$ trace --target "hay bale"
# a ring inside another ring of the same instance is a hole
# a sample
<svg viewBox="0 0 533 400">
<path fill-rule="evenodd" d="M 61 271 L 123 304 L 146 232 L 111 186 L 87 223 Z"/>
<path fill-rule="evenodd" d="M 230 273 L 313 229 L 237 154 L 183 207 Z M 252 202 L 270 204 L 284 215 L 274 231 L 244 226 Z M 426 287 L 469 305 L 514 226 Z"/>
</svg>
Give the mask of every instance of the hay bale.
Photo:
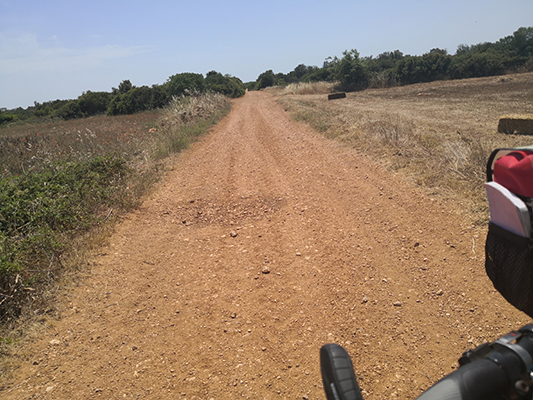
<svg viewBox="0 0 533 400">
<path fill-rule="evenodd" d="M 508 115 L 500 117 L 498 127 L 498 132 L 502 133 L 511 134 L 516 134 L 533 135 L 533 115 L 529 114 L 525 115 L 518 115 Z"/>
<path fill-rule="evenodd" d="M 346 98 L 346 93 L 342 92 L 344 93 L 336 93 L 328 95 L 328 100 L 338 99 L 345 98 Z"/>
</svg>

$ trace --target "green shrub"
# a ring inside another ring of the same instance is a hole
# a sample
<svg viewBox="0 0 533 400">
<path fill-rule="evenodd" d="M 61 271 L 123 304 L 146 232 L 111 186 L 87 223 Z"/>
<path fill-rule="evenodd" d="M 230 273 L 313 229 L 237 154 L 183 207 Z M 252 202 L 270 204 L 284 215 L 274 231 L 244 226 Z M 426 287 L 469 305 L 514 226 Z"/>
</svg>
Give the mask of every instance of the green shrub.
<svg viewBox="0 0 533 400">
<path fill-rule="evenodd" d="M 129 173 L 125 160 L 114 156 L 96 158 L 85 162 L 63 162 L 55 164 L 49 170 L 39 173 L 30 173 L 0 180 L 0 318 L 17 316 L 27 293 L 23 288 L 52 278 L 54 273 L 60 266 L 60 256 L 63 250 L 65 238 L 84 231 L 103 218 L 103 211 L 110 207 L 119 207 L 127 205 L 128 197 L 124 182 Z"/>
<path fill-rule="evenodd" d="M 343 52 L 343 57 L 338 62 L 335 67 L 336 77 L 340 84 L 340 90 L 351 91 L 364 89 L 368 87 L 369 73 L 359 57 L 358 51 L 354 49 L 352 50 Z"/>
<path fill-rule="evenodd" d="M 258 90 L 263 89 L 267 87 L 275 86 L 278 83 L 277 78 L 272 70 L 268 70 L 261 74 L 259 76 L 256 82 L 256 89 Z"/>
<path fill-rule="evenodd" d="M 78 100 L 70 100 L 64 104 L 58 109 L 52 112 L 51 116 L 54 117 L 63 119 L 67 120 L 79 118 L 83 118 L 83 114 L 79 106 Z"/>
<path fill-rule="evenodd" d="M 3 113 L 5 112 L 0 111 L 0 125 L 4 123 L 15 122 L 18 120 L 17 116 L 13 114 Z"/>
<path fill-rule="evenodd" d="M 470 52 L 465 54 L 457 55 L 453 58 L 450 69 L 450 74 L 451 78 L 456 79 L 470 78 L 499 75 L 503 74 L 505 71 L 504 63 L 501 57 L 493 51 L 488 51 L 482 53 Z"/>
<path fill-rule="evenodd" d="M 94 92 L 88 91 L 79 96 L 77 100 L 72 100 L 65 102 L 55 102 L 60 107 L 54 108 L 55 104 L 45 108 L 42 110 L 49 116 L 66 120 L 80 118 L 88 117 L 96 115 L 105 114 L 109 106 L 113 94 L 106 92 Z"/>
<path fill-rule="evenodd" d="M 257 82 L 255 81 L 249 81 L 251 82 L 246 82 L 244 85 L 246 90 L 253 91 L 258 89 L 257 86 Z"/>
<path fill-rule="evenodd" d="M 151 88 L 147 86 L 134 87 L 126 92 L 117 94 L 111 101 L 107 110 L 107 115 L 120 115 L 131 114 L 163 107 L 167 105 L 169 100 L 165 90 L 162 85 L 153 85 Z"/>
<path fill-rule="evenodd" d="M 21 108 L 14 111 L 17 112 L 20 119 L 31 119 L 32 116 L 38 117 L 56 117 L 56 114 L 60 109 L 73 100 L 61 100 L 57 99 L 57 100 L 45 102 L 44 103 L 34 102 L 34 107 L 28 107 L 25 111 Z M 76 100 L 73 101 L 77 102 Z"/>
<path fill-rule="evenodd" d="M 225 76 L 215 71 L 209 71 L 206 76 L 205 81 L 207 89 L 224 95 L 233 98 L 244 96 L 246 90 L 241 80 L 237 78 L 233 77 L 227 75 Z"/>
<path fill-rule="evenodd" d="M 204 78 L 202 74 L 194 73 L 181 73 L 170 76 L 165 84 L 167 92 L 168 97 L 170 98 L 174 96 L 181 96 L 188 93 L 195 92 L 201 92 L 205 91 L 206 87 Z"/>
<path fill-rule="evenodd" d="M 112 96 L 112 94 L 107 92 L 95 92 L 87 91 L 78 97 L 78 106 L 80 110 L 83 117 L 87 117 L 101 114 L 105 114 L 109 106 Z"/>
<path fill-rule="evenodd" d="M 152 89 L 146 86 L 134 88 L 125 93 L 115 96 L 111 102 L 107 111 L 107 115 L 115 115 L 132 114 L 143 111 L 154 109 L 154 101 Z"/>
</svg>

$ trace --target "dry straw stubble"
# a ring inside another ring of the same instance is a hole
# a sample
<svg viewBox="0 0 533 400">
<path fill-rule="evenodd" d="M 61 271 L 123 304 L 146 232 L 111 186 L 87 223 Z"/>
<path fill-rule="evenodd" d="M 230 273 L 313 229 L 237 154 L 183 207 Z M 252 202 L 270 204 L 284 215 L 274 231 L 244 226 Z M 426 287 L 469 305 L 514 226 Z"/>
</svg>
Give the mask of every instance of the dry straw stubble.
<svg viewBox="0 0 533 400">
<path fill-rule="evenodd" d="M 530 95 L 533 91 L 533 73 L 511 75 L 504 80 L 495 77 L 436 82 L 383 89 L 369 89 L 364 91 L 349 93 L 347 99 L 331 102 L 322 94 L 298 95 L 287 93 L 278 97 L 278 101 L 298 120 L 307 122 L 324 135 L 335 139 L 355 148 L 391 169 L 400 172 L 409 179 L 420 185 L 431 195 L 439 195 L 457 202 L 465 210 L 478 212 L 474 218 L 484 222 L 488 217 L 483 182 L 485 178 L 485 163 L 492 149 L 500 147 L 513 147 L 533 144 L 530 137 L 517 135 L 502 135 L 497 132 L 498 115 L 527 113 L 531 108 L 533 100 Z"/>
</svg>

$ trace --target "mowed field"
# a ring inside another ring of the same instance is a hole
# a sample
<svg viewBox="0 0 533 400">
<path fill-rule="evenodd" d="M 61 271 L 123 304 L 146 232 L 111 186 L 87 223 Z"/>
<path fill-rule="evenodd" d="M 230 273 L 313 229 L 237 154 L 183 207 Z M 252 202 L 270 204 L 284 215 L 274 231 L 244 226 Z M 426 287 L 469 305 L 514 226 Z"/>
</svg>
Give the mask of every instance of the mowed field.
<svg viewBox="0 0 533 400">
<path fill-rule="evenodd" d="M 372 89 L 348 94 L 346 99 L 328 101 L 326 94 L 304 95 L 280 93 L 279 101 L 297 120 L 305 121 L 327 137 L 337 140 L 357 149 L 379 163 L 386 165 L 389 170 L 397 171 L 423 187 L 428 193 L 441 196 L 460 203 L 460 207 L 477 216 L 485 224 L 488 213 L 483 185 L 487 158 L 492 150 L 499 147 L 513 147 L 533 144 L 533 136 L 521 135 L 508 135 L 497 132 L 499 116 L 514 114 L 533 114 L 533 72 L 506 76 L 435 82 L 383 89 Z"/>
</svg>

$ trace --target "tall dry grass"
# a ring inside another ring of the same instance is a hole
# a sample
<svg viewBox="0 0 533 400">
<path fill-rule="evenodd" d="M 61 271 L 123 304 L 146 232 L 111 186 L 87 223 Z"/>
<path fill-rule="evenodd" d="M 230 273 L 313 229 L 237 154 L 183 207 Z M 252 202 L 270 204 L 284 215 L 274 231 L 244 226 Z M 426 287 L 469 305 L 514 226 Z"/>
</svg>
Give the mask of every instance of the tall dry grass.
<svg viewBox="0 0 533 400">
<path fill-rule="evenodd" d="M 440 196 L 456 202 L 459 207 L 471 212 L 479 222 L 486 222 L 488 213 L 483 185 L 487 159 L 493 149 L 500 147 L 512 147 L 533 144 L 533 136 L 508 135 L 497 132 L 498 118 L 506 114 L 523 114 L 529 112 L 533 105 L 533 73 L 526 73 L 509 76 L 438 82 L 383 89 L 371 89 L 360 92 L 350 93 L 346 99 L 330 102 L 325 95 L 298 95 L 287 93 L 278 97 L 278 101 L 298 120 L 306 122 L 327 137 L 346 143 L 419 185 L 430 195 Z"/>
<path fill-rule="evenodd" d="M 129 115 L 111 116 L 100 116 L 66 121 L 60 120 L 42 123 L 16 124 L 0 127 L 0 178 L 19 175 L 34 171 L 38 172 L 50 167 L 55 161 L 86 161 L 95 157 L 113 154 L 127 159 L 131 162 L 146 162 L 154 159 L 159 160 L 173 152 L 183 150 L 195 135 L 191 136 L 190 131 L 195 124 L 204 128 L 229 110 L 231 103 L 226 97 L 218 93 L 197 93 L 173 99 L 165 109 Z M 167 147 L 168 140 L 183 141 L 183 145 Z"/>
<path fill-rule="evenodd" d="M 157 160 L 163 158 L 174 152 L 178 152 L 188 147 L 190 143 L 203 133 L 222 116 L 229 111 L 231 104 L 228 98 L 219 93 L 211 92 L 205 93 L 195 93 L 189 96 L 175 97 L 163 112 L 159 122 L 164 131 L 159 139 L 154 148 L 154 156 Z"/>
<path fill-rule="evenodd" d="M 132 115 L 114 116 L 98 116 L 82 119 L 64 121 L 58 120 L 41 123 L 13 124 L 0 127 L 0 177 L 24 174 L 31 171 L 39 171 L 47 168 L 54 162 L 63 160 L 78 161 L 88 160 L 94 157 L 112 154 L 119 154 L 126 157 L 139 156 L 146 148 L 146 142 L 151 140 L 158 133 L 150 130 L 157 127 L 161 112 L 152 111 Z"/>
<path fill-rule="evenodd" d="M 174 97 L 163 113 L 162 117 L 162 121 L 167 123 L 171 126 L 181 125 L 193 123 L 201 119 L 207 119 L 217 114 L 221 110 L 226 109 L 230 106 L 230 102 L 227 97 L 219 93 L 214 92 L 198 93 L 199 92 L 186 96 Z"/>
<path fill-rule="evenodd" d="M 311 94 L 327 94 L 333 92 L 335 87 L 338 83 L 326 82 L 306 82 L 302 83 L 292 83 L 288 85 L 285 89 L 283 93 L 286 94 L 298 94 L 302 95 Z"/>
</svg>

